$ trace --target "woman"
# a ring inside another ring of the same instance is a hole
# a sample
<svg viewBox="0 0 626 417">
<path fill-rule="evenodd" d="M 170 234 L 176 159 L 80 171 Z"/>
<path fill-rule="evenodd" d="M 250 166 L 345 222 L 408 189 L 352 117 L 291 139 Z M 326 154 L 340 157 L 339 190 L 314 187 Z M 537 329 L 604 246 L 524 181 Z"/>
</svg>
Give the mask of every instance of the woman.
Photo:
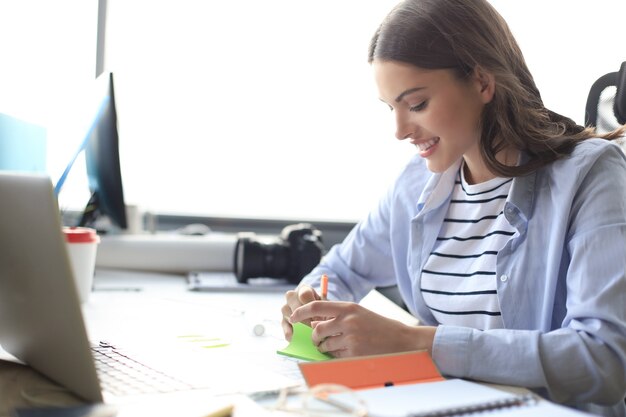
<svg viewBox="0 0 626 417">
<path fill-rule="evenodd" d="M 406 0 L 391 11 L 371 40 L 369 55 L 381 98 L 396 116 L 396 138 L 413 143 L 418 151 L 375 210 L 352 230 L 342 244 L 334 247 L 294 291 L 288 292 L 282 309 L 285 337 L 291 339 L 292 323 L 301 321 L 314 324 L 313 341 L 321 351 L 339 357 L 428 349 L 443 375 L 527 387 L 555 401 L 604 415 L 625 415 L 626 365 L 626 160 L 619 147 L 609 141 L 624 133 L 624 128 L 602 137 L 545 108 L 519 48 L 502 17 L 485 0 Z M 421 320 L 422 326 L 410 327 L 373 313 L 355 303 L 375 287 L 397 284 L 407 308 Z M 328 301 L 322 301 L 315 290 L 323 273 L 329 275 Z"/>
</svg>

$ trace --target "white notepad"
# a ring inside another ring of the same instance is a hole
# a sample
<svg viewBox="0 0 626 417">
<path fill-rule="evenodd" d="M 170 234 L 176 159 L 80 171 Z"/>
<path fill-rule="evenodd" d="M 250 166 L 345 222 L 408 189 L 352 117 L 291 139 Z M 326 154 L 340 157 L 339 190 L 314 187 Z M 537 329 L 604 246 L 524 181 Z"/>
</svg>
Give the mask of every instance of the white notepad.
<svg viewBox="0 0 626 417">
<path fill-rule="evenodd" d="M 588 416 L 588 414 L 554 404 L 544 400 L 540 400 L 532 395 L 520 395 L 500 390 L 476 383 L 459 379 L 450 379 L 444 381 L 403 385 L 356 391 L 352 393 L 331 394 L 328 400 L 347 408 L 354 404 L 355 396 L 363 401 L 368 411 L 368 416 L 375 417 L 427 417 L 434 416 L 441 417 L 463 415 L 470 415 L 477 412 L 507 416 L 540 416 L 563 417 Z"/>
</svg>

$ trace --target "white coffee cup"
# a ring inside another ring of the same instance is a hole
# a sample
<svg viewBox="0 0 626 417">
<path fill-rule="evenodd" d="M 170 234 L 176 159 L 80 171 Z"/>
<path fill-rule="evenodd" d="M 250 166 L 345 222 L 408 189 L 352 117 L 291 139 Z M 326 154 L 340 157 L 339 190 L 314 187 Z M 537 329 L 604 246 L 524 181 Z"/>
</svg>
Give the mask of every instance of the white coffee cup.
<svg viewBox="0 0 626 417">
<path fill-rule="evenodd" d="M 95 230 L 91 228 L 81 227 L 64 227 L 63 230 L 65 237 L 72 270 L 77 287 L 79 298 L 81 303 L 85 303 L 88 299 L 93 285 L 97 248 L 100 239 Z"/>
</svg>

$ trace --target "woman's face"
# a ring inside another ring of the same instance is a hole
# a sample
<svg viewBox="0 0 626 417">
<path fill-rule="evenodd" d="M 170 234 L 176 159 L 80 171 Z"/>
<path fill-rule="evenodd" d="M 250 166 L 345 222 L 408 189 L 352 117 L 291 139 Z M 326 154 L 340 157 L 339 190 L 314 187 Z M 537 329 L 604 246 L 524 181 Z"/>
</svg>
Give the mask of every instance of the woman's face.
<svg viewBox="0 0 626 417">
<path fill-rule="evenodd" d="M 443 172 L 463 156 L 465 160 L 472 175 L 481 178 L 484 165 L 480 156 L 478 144 L 480 135 L 479 122 L 484 105 L 494 96 L 489 91 L 488 78 L 475 74 L 464 80 L 459 79 L 451 70 L 425 70 L 406 63 L 391 61 L 374 61 L 373 68 L 381 100 L 387 104 L 395 114 L 396 126 L 396 137 L 400 140 L 407 139 L 418 148 L 420 155 L 427 160 L 427 167 L 433 172 Z"/>
</svg>

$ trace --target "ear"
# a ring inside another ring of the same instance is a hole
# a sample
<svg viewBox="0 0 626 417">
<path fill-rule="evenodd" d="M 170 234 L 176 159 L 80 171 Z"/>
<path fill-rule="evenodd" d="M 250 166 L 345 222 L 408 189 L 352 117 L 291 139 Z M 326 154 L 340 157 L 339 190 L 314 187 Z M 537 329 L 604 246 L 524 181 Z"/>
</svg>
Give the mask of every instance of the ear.
<svg viewBox="0 0 626 417">
<path fill-rule="evenodd" d="M 484 104 L 491 102 L 495 93 L 495 78 L 493 74 L 485 70 L 482 67 L 478 66 L 474 69 L 473 77 L 480 96 Z"/>
</svg>

